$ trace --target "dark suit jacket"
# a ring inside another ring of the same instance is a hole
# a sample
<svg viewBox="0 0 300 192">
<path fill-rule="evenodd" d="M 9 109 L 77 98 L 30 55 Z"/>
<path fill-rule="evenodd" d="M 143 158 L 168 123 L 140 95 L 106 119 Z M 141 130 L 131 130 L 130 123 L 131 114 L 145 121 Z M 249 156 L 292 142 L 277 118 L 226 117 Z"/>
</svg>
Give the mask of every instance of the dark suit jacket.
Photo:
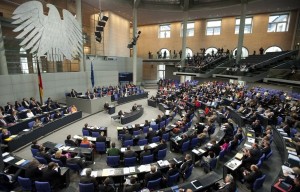
<svg viewBox="0 0 300 192">
<path fill-rule="evenodd" d="M 61 182 L 60 169 L 58 170 L 60 171 L 51 170 L 47 168 L 46 168 L 42 170 L 43 174 L 42 177 L 42 181 L 48 181 L 52 187 L 53 186 L 54 188 L 58 188 L 60 186 Z"/>
<path fill-rule="evenodd" d="M 100 185 L 99 187 L 99 191 L 104 192 L 115 192 L 114 188 L 110 185 L 106 186 L 104 185 Z"/>
<path fill-rule="evenodd" d="M 150 132 L 149 131 L 146 138 L 148 139 L 148 142 L 151 142 L 153 137 L 157 136 L 155 135 L 157 134 L 153 131 Z"/>
<path fill-rule="evenodd" d="M 29 108 L 30 104 L 28 101 L 24 102 L 26 101 L 22 101 L 22 106 L 25 108 Z"/>
<path fill-rule="evenodd" d="M 235 182 L 231 182 L 231 183 L 226 185 L 221 189 L 218 190 L 218 192 L 235 192 L 236 190 L 236 186 Z"/>
<path fill-rule="evenodd" d="M 106 142 L 106 137 L 104 136 L 99 135 L 101 136 L 97 137 L 96 142 Z"/>
<path fill-rule="evenodd" d="M 82 176 L 80 179 L 80 183 L 86 184 L 93 183 L 94 185 L 94 190 L 95 192 L 100 190 L 99 189 L 99 188 L 97 180 L 95 178 L 88 176 L 90 177 L 86 176 Z"/>
<path fill-rule="evenodd" d="M 130 134 L 125 134 L 123 137 L 123 141 L 127 140 L 131 140 L 132 139 L 132 135 Z"/>
<path fill-rule="evenodd" d="M 180 167 L 180 171 L 183 175 L 185 173 L 192 164 L 192 160 L 191 160 L 184 162 Z"/>
<path fill-rule="evenodd" d="M 128 150 L 124 152 L 124 158 L 137 157 L 137 153 L 131 150 Z"/>
<path fill-rule="evenodd" d="M 216 145 L 212 145 L 210 149 L 211 152 L 212 150 L 215 154 L 215 156 L 218 156 L 220 152 L 221 148 L 220 150 L 220 145 L 218 144 L 214 144 Z"/>
<path fill-rule="evenodd" d="M 162 175 L 160 171 L 161 170 L 158 170 L 154 173 L 152 173 L 150 172 L 145 175 L 145 184 L 149 183 L 148 182 L 148 181 L 155 180 L 162 177 Z"/>
<path fill-rule="evenodd" d="M 166 149 L 167 148 L 167 144 L 161 144 L 163 143 L 160 144 L 154 149 L 153 153 L 158 153 L 159 150 Z"/>
<path fill-rule="evenodd" d="M 253 171 L 249 173 L 249 174 L 244 177 L 245 181 L 247 182 L 252 186 L 256 179 L 261 177 L 262 176 L 262 172 L 259 170 L 255 172 Z"/>
<path fill-rule="evenodd" d="M 35 166 L 33 167 L 34 166 L 29 166 L 25 171 L 25 176 L 26 178 L 30 178 L 32 182 L 33 181 L 37 181 L 38 179 L 38 182 L 41 178 L 43 174 L 43 173 L 39 168 Z"/>
<path fill-rule="evenodd" d="M 167 180 L 169 176 L 172 176 L 178 173 L 179 172 L 177 168 L 176 167 L 173 169 L 169 169 L 166 174 L 166 178 Z"/>
<path fill-rule="evenodd" d="M 140 154 L 140 158 L 143 158 L 145 156 L 151 155 L 151 151 L 149 150 L 145 151 L 142 151 Z"/>
<path fill-rule="evenodd" d="M 77 146 L 76 142 L 70 139 L 71 140 L 67 140 L 66 138 L 65 143 L 65 145 L 75 147 Z"/>
<path fill-rule="evenodd" d="M 141 184 L 140 183 L 136 183 L 133 185 L 129 185 L 125 187 L 124 192 L 135 192 L 140 191 L 141 187 Z"/>
</svg>

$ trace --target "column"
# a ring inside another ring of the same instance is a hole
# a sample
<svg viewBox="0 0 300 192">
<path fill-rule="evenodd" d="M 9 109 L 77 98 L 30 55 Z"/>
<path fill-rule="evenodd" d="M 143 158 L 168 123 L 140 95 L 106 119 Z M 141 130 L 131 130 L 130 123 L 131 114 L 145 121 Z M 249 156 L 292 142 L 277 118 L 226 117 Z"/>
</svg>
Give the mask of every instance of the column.
<svg viewBox="0 0 300 192">
<path fill-rule="evenodd" d="M 8 71 L 6 58 L 5 54 L 4 41 L 2 33 L 1 22 L 0 20 L 0 75 L 8 75 Z"/>
<path fill-rule="evenodd" d="M 81 0 L 76 0 L 76 20 L 78 21 L 79 25 L 81 28 L 82 30 L 82 12 L 81 8 L 82 2 Z M 81 73 L 83 71 L 85 71 L 84 66 L 84 49 L 82 45 L 82 55 L 80 59 L 80 69 Z"/>
<path fill-rule="evenodd" d="M 133 84 L 136 84 L 137 82 L 137 45 L 133 45 Z M 137 33 L 137 7 L 136 3 L 138 2 L 134 1 L 133 12 L 133 38 L 135 38 Z"/>
<path fill-rule="evenodd" d="M 181 65 L 183 67 L 185 67 L 186 57 L 186 41 L 187 25 L 187 21 L 188 13 L 186 10 L 184 13 L 183 24 L 182 39 L 182 50 L 181 48 L 182 52 Z M 181 83 L 185 82 L 185 76 L 180 76 L 180 81 Z"/>
<path fill-rule="evenodd" d="M 245 21 L 246 15 L 246 6 L 247 0 L 241 0 L 241 11 L 240 24 L 239 29 L 238 42 L 237 49 L 236 62 L 238 65 L 241 59 L 242 51 L 244 36 Z"/>
</svg>

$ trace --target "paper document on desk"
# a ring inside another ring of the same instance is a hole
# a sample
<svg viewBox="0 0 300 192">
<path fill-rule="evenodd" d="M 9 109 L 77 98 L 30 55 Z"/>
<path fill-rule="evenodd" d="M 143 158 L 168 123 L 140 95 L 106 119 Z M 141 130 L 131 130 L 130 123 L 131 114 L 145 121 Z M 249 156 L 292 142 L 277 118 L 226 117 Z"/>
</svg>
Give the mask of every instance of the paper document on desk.
<svg viewBox="0 0 300 192">
<path fill-rule="evenodd" d="M 125 152 L 126 150 L 126 148 L 121 148 L 121 152 Z"/>
<path fill-rule="evenodd" d="M 65 151 L 70 149 L 70 147 L 68 146 L 64 146 L 66 147 L 63 147 L 64 152 Z"/>
<path fill-rule="evenodd" d="M 293 155 L 297 156 L 297 153 L 294 151 L 292 151 L 288 150 L 288 153 Z"/>
<path fill-rule="evenodd" d="M 23 129 L 23 131 L 27 132 L 31 130 L 29 129 Z"/>
<path fill-rule="evenodd" d="M 4 157 L 10 154 L 7 152 L 6 152 L 2 154 L 2 157 Z"/>
<path fill-rule="evenodd" d="M 97 176 L 97 171 L 92 171 L 91 173 L 91 177 L 95 177 L 95 179 L 98 175 Z"/>
<path fill-rule="evenodd" d="M 7 163 L 8 162 L 14 159 L 14 157 L 10 156 L 5 159 L 3 161 Z"/>
<path fill-rule="evenodd" d="M 198 149 L 199 152 L 203 153 L 207 152 L 206 151 L 200 148 L 201 149 Z"/>
<path fill-rule="evenodd" d="M 156 143 L 152 143 L 148 145 L 152 148 L 154 148 L 158 145 Z"/>
<path fill-rule="evenodd" d="M 82 137 L 78 136 L 79 135 L 74 135 L 73 137 L 74 139 L 78 139 L 82 140 Z"/>
<path fill-rule="evenodd" d="M 123 127 L 117 127 L 117 130 L 123 130 Z"/>
<path fill-rule="evenodd" d="M 86 174 L 86 168 L 82 170 L 80 174 L 81 176 L 85 176 Z"/>
<path fill-rule="evenodd" d="M 199 154 L 200 152 L 198 150 L 194 149 L 191 151 L 196 154 Z"/>
<path fill-rule="evenodd" d="M 16 165 L 20 165 L 26 161 L 27 160 L 23 159 L 15 163 Z"/>
<path fill-rule="evenodd" d="M 129 168 L 130 172 L 130 173 L 135 172 L 135 167 L 131 167 Z"/>
<path fill-rule="evenodd" d="M 291 151 L 296 152 L 296 149 L 290 147 L 286 147 L 287 150 Z"/>
<path fill-rule="evenodd" d="M 123 174 L 129 174 L 130 172 L 129 168 L 127 167 L 126 166 L 123 170 Z"/>
<path fill-rule="evenodd" d="M 300 158 L 299 157 L 295 155 L 289 154 L 288 157 L 288 159 L 292 159 L 298 161 L 300 161 Z"/>
<path fill-rule="evenodd" d="M 243 153 L 237 153 L 235 156 L 236 159 L 241 160 L 243 157 Z"/>
<path fill-rule="evenodd" d="M 102 176 L 110 176 L 114 175 L 115 171 L 114 169 L 103 169 L 102 172 Z"/>
<path fill-rule="evenodd" d="M 245 148 L 252 148 L 252 146 L 248 144 L 244 144 Z"/>
<path fill-rule="evenodd" d="M 253 138 L 248 138 L 248 142 L 251 143 L 255 143 L 255 139 Z"/>
<path fill-rule="evenodd" d="M 293 175 L 294 172 L 291 168 L 284 165 L 282 165 L 282 171 L 284 176 L 290 176 L 293 180 L 295 177 L 294 173 Z"/>
</svg>

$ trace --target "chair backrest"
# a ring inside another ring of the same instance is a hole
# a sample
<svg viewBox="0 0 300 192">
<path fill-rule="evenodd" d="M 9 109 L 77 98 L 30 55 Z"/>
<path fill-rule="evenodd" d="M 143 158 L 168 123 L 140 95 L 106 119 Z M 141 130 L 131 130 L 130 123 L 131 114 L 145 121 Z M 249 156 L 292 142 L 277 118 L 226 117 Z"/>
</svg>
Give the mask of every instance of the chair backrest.
<svg viewBox="0 0 300 192">
<path fill-rule="evenodd" d="M 42 157 L 38 156 L 34 156 L 34 158 L 38 160 L 41 164 L 43 164 L 47 165 L 48 163 L 46 159 Z"/>
<path fill-rule="evenodd" d="M 129 146 L 133 146 L 133 140 L 126 140 L 125 139 L 124 144 L 125 147 Z"/>
<path fill-rule="evenodd" d="M 159 126 L 158 124 L 151 124 L 153 125 L 149 125 L 152 127 L 153 131 L 157 131 Z"/>
<path fill-rule="evenodd" d="M 99 152 L 104 152 L 105 154 L 106 150 L 106 146 L 105 142 L 96 142 L 96 151 Z"/>
<path fill-rule="evenodd" d="M 154 160 L 153 153 L 152 155 L 144 156 L 142 159 L 142 164 L 148 164 L 153 163 L 153 158 Z"/>
<path fill-rule="evenodd" d="M 210 162 L 209 165 L 210 163 L 210 170 L 212 170 L 216 168 L 218 158 L 217 160 L 217 158 L 213 158 Z"/>
<path fill-rule="evenodd" d="M 161 137 L 157 136 L 152 138 L 152 143 L 156 143 L 159 142 L 160 138 Z"/>
<path fill-rule="evenodd" d="M 98 132 L 92 132 L 92 137 L 99 137 L 100 135 L 100 133 Z"/>
<path fill-rule="evenodd" d="M 187 141 L 183 143 L 181 148 L 181 152 L 183 152 L 183 153 L 187 151 L 189 148 L 190 141 Z"/>
<path fill-rule="evenodd" d="M 93 192 L 94 190 L 94 184 L 92 183 L 85 184 L 81 183 L 79 183 L 79 192 Z"/>
<path fill-rule="evenodd" d="M 159 124 L 160 129 L 165 126 L 165 121 L 161 121 Z"/>
<path fill-rule="evenodd" d="M 279 116 L 277 118 L 277 125 L 280 125 L 282 122 L 283 118 Z"/>
<path fill-rule="evenodd" d="M 265 160 L 269 160 L 268 159 L 272 154 L 273 153 L 272 150 L 265 156 Z"/>
<path fill-rule="evenodd" d="M 64 166 L 62 162 L 60 160 L 53 158 L 51 158 L 51 162 L 52 161 L 56 163 L 60 166 L 63 167 Z"/>
<path fill-rule="evenodd" d="M 144 128 L 143 126 L 143 131 L 144 133 L 148 133 L 149 131 L 149 126 L 145 126 Z"/>
<path fill-rule="evenodd" d="M 151 190 L 160 188 L 161 178 L 157 178 L 159 179 L 153 180 L 148 181 L 147 186 L 148 189 Z"/>
<path fill-rule="evenodd" d="M 35 121 L 30 121 L 28 124 L 28 126 L 30 129 L 33 128 L 34 122 Z"/>
<path fill-rule="evenodd" d="M 167 153 L 167 149 L 163 149 L 158 151 L 157 159 L 160 160 L 164 159 L 165 158 Z"/>
<path fill-rule="evenodd" d="M 168 133 L 164 133 L 162 136 L 162 139 L 166 140 L 164 141 L 169 141 L 170 136 L 169 131 Z"/>
<path fill-rule="evenodd" d="M 190 177 L 191 176 L 194 165 L 192 164 L 186 171 L 184 175 L 184 179 L 186 179 Z"/>
<path fill-rule="evenodd" d="M 120 163 L 120 156 L 107 156 L 107 165 L 113 167 L 118 167 Z"/>
<path fill-rule="evenodd" d="M 168 119 L 167 118 L 165 124 L 166 126 L 170 123 L 171 119 L 170 116 Z"/>
<path fill-rule="evenodd" d="M 80 144 L 80 147 L 85 148 L 90 148 L 90 145 L 88 144 Z"/>
<path fill-rule="evenodd" d="M 199 144 L 199 138 L 195 137 L 197 138 L 193 138 L 190 143 L 190 148 L 192 149 Z"/>
<path fill-rule="evenodd" d="M 262 164 L 265 159 L 265 154 L 263 153 L 259 160 L 261 161 Z"/>
<path fill-rule="evenodd" d="M 261 168 L 262 164 L 262 161 L 259 159 L 258 163 L 255 165 L 259 168 Z"/>
<path fill-rule="evenodd" d="M 224 159 L 225 154 L 226 150 L 224 149 L 220 151 L 219 155 L 219 159 L 222 160 Z"/>
<path fill-rule="evenodd" d="M 49 183 L 50 182 L 43 182 L 35 181 L 35 187 L 37 192 L 51 192 L 51 187 Z"/>
<path fill-rule="evenodd" d="M 146 139 L 140 139 L 138 142 L 139 147 L 140 146 L 143 146 L 147 144 L 148 142 L 148 140 Z"/>
<path fill-rule="evenodd" d="M 293 138 L 294 138 L 296 133 L 297 133 L 297 129 L 295 128 L 291 128 L 290 131 L 290 137 Z"/>
<path fill-rule="evenodd" d="M 82 130 L 83 136 L 90 136 L 89 131 L 84 129 Z"/>
<path fill-rule="evenodd" d="M 124 165 L 128 167 L 133 166 L 136 164 L 136 157 L 131 157 L 129 158 L 124 158 Z"/>
<path fill-rule="evenodd" d="M 25 178 L 18 176 L 18 182 L 21 186 L 22 187 L 22 191 L 31 191 L 32 189 L 32 180 L 31 182 L 30 178 Z"/>
<path fill-rule="evenodd" d="M 134 136 L 139 135 L 140 131 L 138 129 L 137 131 L 133 131 L 133 135 L 136 135 Z"/>
<path fill-rule="evenodd" d="M 253 190 L 256 190 L 262 187 L 265 180 L 266 175 L 263 175 L 263 176 L 255 180 L 255 182 L 253 184 Z"/>
<path fill-rule="evenodd" d="M 66 168 L 67 167 L 74 171 L 78 172 L 83 169 L 81 168 L 83 167 L 78 166 L 80 165 L 76 163 L 71 163 L 67 162 L 66 164 Z"/>
<path fill-rule="evenodd" d="M 32 148 L 31 149 L 32 155 L 33 157 L 36 156 L 39 151 L 38 149 Z"/>
<path fill-rule="evenodd" d="M 174 185 L 178 182 L 179 178 L 179 172 L 175 174 L 168 177 L 167 180 L 167 185 L 170 187 Z"/>
</svg>

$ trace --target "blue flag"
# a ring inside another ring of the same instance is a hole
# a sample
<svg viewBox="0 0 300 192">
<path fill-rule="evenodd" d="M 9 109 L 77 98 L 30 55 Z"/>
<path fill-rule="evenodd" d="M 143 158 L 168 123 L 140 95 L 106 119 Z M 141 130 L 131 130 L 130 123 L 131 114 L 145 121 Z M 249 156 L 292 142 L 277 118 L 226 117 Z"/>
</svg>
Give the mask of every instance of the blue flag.
<svg viewBox="0 0 300 192">
<path fill-rule="evenodd" d="M 94 86 L 94 82 L 95 84 L 94 79 L 94 71 L 92 61 L 91 64 L 91 79 L 92 89 Z"/>
</svg>

